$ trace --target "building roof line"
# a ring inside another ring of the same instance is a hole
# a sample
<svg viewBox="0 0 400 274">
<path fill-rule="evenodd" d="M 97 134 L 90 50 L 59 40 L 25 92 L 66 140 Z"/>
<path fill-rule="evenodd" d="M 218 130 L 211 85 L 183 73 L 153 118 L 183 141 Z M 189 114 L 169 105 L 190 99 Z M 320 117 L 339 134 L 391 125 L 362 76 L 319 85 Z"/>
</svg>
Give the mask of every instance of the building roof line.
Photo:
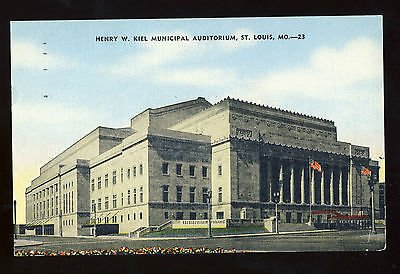
<svg viewBox="0 0 400 274">
<path fill-rule="evenodd" d="M 333 122 L 335 121 L 327 119 L 314 116 L 297 112 L 283 109 L 266 105 L 262 104 L 260 104 L 249 101 L 233 98 L 232 98 L 228 96 L 217 103 L 215 104 L 219 104 L 225 101 L 231 101 L 236 102 L 253 105 L 255 106 L 262 107 L 266 109 L 272 110 L 285 113 L 293 114 L 297 116 L 309 118 L 318 120 L 331 123 L 335 123 Z"/>
</svg>

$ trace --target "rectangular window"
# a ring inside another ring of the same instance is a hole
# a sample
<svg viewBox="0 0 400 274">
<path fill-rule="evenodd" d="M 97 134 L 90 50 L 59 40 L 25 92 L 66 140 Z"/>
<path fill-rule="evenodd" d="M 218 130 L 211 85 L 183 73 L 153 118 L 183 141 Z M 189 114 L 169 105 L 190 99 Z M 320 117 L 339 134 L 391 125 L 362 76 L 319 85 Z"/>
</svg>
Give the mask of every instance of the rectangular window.
<svg viewBox="0 0 400 274">
<path fill-rule="evenodd" d="M 139 214 L 139 219 L 143 219 L 143 213 L 141 211 Z"/>
<path fill-rule="evenodd" d="M 116 171 L 114 170 L 112 174 L 113 178 L 112 176 L 112 180 L 113 184 L 116 184 Z"/>
<path fill-rule="evenodd" d="M 176 219 L 179 220 L 183 220 L 184 213 L 182 212 L 176 212 Z"/>
<path fill-rule="evenodd" d="M 136 213 L 133 213 L 133 220 L 136 220 Z"/>
<path fill-rule="evenodd" d="M 122 224 L 123 220 L 123 215 L 121 215 L 120 217 L 120 221 Z"/>
<path fill-rule="evenodd" d="M 92 179 L 91 184 L 91 191 L 94 191 L 95 188 L 94 179 Z"/>
<path fill-rule="evenodd" d="M 108 185 L 108 174 L 105 174 L 105 178 L 103 179 L 105 179 L 104 184 L 107 189 Z"/>
<path fill-rule="evenodd" d="M 224 212 L 222 211 L 218 211 L 220 212 L 216 212 L 216 219 L 224 219 Z"/>
<path fill-rule="evenodd" d="M 58 215 L 58 196 L 56 196 L 55 199 L 55 215 Z"/>
<path fill-rule="evenodd" d="M 203 219 L 208 219 L 208 212 L 204 212 L 203 215 Z"/>
<path fill-rule="evenodd" d="M 165 175 L 169 175 L 169 164 L 167 163 L 162 163 L 162 174 Z"/>
<path fill-rule="evenodd" d="M 194 165 L 190 165 L 189 168 L 189 176 L 194 177 L 195 175 L 195 166 Z"/>
<path fill-rule="evenodd" d="M 196 220 L 196 212 L 190 212 L 189 215 L 189 219 L 192 220 Z"/>
<path fill-rule="evenodd" d="M 143 175 L 143 166 L 141 163 L 139 166 L 139 174 L 142 175 Z"/>
<path fill-rule="evenodd" d="M 98 189 L 101 189 L 101 177 L 98 177 Z"/>
<path fill-rule="evenodd" d="M 130 219 L 130 214 L 128 212 L 127 217 L 128 222 Z"/>
<path fill-rule="evenodd" d="M 122 208 L 124 204 L 123 193 L 121 193 L 121 206 Z"/>
<path fill-rule="evenodd" d="M 168 212 L 164 212 L 164 218 L 165 220 L 169 219 L 169 213 Z"/>
<path fill-rule="evenodd" d="M 204 187 L 202 189 L 202 202 L 204 203 L 208 203 L 208 188 Z"/>
<path fill-rule="evenodd" d="M 143 187 L 140 187 L 140 203 L 143 203 Z"/>
<path fill-rule="evenodd" d="M 137 200 L 136 187 L 133 191 L 133 203 L 136 204 L 137 202 Z"/>
<path fill-rule="evenodd" d="M 98 202 L 97 209 L 99 212 L 101 209 L 101 198 L 98 198 Z"/>
<path fill-rule="evenodd" d="M 208 168 L 206 166 L 202 166 L 202 176 L 203 178 L 207 178 L 208 174 Z"/>
<path fill-rule="evenodd" d="M 176 196 L 177 194 L 176 199 L 177 202 L 182 202 L 182 186 L 176 186 Z"/>
<path fill-rule="evenodd" d="M 53 186 L 51 186 L 50 189 L 50 195 L 54 194 L 53 193 Z"/>
<path fill-rule="evenodd" d="M 130 179 L 130 168 L 128 168 L 127 171 L 127 178 Z"/>
<path fill-rule="evenodd" d="M 71 193 L 71 211 L 74 212 L 74 199 L 73 190 Z"/>
<path fill-rule="evenodd" d="M 55 185 L 55 192 L 59 191 L 58 190 L 58 185 Z"/>
<path fill-rule="evenodd" d="M 133 169 L 133 176 L 136 176 L 136 166 L 134 166 Z"/>
<path fill-rule="evenodd" d="M 113 208 L 116 208 L 117 206 L 117 195 L 115 194 L 113 194 L 113 202 L 112 200 L 113 204 Z"/>
<path fill-rule="evenodd" d="M 162 196 L 163 202 L 168 202 L 168 187 L 170 186 L 166 185 L 163 185 L 162 188 Z"/>
<path fill-rule="evenodd" d="M 222 165 L 219 165 L 218 168 L 218 175 L 222 175 Z"/>
<path fill-rule="evenodd" d="M 218 190 L 218 202 L 221 203 L 222 203 L 222 187 L 219 187 Z"/>
<path fill-rule="evenodd" d="M 120 180 L 122 184 L 123 181 L 123 168 L 121 168 L 120 175 Z"/>
<path fill-rule="evenodd" d="M 105 203 L 104 207 L 105 205 L 105 210 L 108 210 L 109 208 L 109 198 L 107 195 L 105 198 Z"/>
<path fill-rule="evenodd" d="M 190 187 L 189 200 L 190 203 L 194 203 L 195 199 L 195 187 Z"/>
<path fill-rule="evenodd" d="M 94 198 L 91 202 L 92 207 L 91 205 L 92 212 L 95 212 L 96 210 L 96 206 Z"/>
<path fill-rule="evenodd" d="M 176 164 L 176 175 L 178 176 L 182 176 L 182 164 L 178 163 L 180 164 Z"/>
<path fill-rule="evenodd" d="M 130 190 L 128 190 L 127 197 L 127 204 L 130 205 Z"/>
</svg>

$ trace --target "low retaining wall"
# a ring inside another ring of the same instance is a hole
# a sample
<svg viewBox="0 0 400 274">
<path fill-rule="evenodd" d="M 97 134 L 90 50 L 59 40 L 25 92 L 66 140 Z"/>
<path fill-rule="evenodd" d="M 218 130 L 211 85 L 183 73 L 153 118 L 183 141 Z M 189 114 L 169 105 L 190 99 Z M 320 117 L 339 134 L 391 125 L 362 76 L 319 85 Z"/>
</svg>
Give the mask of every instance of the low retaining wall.
<svg viewBox="0 0 400 274">
<path fill-rule="evenodd" d="M 176 229 L 201 228 L 208 228 L 208 220 L 173 220 L 172 223 L 172 229 Z M 227 220 L 225 219 L 219 219 L 217 220 L 211 220 L 211 227 L 214 228 L 227 228 Z"/>
</svg>

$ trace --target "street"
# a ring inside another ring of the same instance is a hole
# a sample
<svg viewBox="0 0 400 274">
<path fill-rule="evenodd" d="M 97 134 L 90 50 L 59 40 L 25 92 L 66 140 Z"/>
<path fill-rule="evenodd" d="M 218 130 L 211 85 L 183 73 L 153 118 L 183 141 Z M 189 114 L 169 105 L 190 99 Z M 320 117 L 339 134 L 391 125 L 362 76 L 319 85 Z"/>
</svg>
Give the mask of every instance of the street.
<svg viewBox="0 0 400 274">
<path fill-rule="evenodd" d="M 74 250 L 113 249 L 117 249 L 121 247 L 126 247 L 132 249 L 136 249 L 144 247 L 158 247 L 166 248 L 178 246 L 179 247 L 194 247 L 192 248 L 207 247 L 211 249 L 220 247 L 227 250 L 236 249 L 237 251 L 252 252 L 269 252 L 292 251 L 312 252 L 315 251 L 373 251 L 385 249 L 385 235 L 383 230 L 378 231 L 378 234 L 372 234 L 367 231 L 338 231 L 311 233 L 268 235 L 244 237 L 210 238 L 184 239 L 136 239 L 132 238 L 100 236 L 95 238 L 93 237 L 68 237 L 62 238 L 54 236 L 19 236 L 19 239 L 27 241 L 37 241 L 43 244 L 31 246 L 23 246 L 15 247 L 15 251 L 20 250 L 64 251 Z"/>
</svg>

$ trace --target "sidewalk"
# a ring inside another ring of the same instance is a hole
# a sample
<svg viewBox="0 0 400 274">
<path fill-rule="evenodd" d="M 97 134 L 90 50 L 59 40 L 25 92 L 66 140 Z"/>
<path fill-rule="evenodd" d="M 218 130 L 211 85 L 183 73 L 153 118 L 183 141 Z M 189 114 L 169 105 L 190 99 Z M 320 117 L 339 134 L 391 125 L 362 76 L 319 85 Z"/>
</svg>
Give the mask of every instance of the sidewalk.
<svg viewBox="0 0 400 274">
<path fill-rule="evenodd" d="M 213 235 L 212 238 L 233 238 L 246 237 L 269 236 L 285 235 L 292 234 L 303 234 L 314 233 L 333 232 L 337 230 L 331 230 L 327 229 L 325 230 L 319 230 L 287 231 L 283 231 L 278 234 L 274 232 L 251 233 L 243 234 L 237 234 L 217 235 Z M 129 238 L 125 236 L 109 236 L 105 235 L 103 236 L 99 236 L 96 238 L 111 239 L 127 239 L 135 241 L 139 241 L 166 240 L 176 240 L 183 239 L 187 240 L 194 239 L 208 239 L 208 236 L 186 236 L 164 237 L 135 237 Z"/>
<path fill-rule="evenodd" d="M 14 241 L 14 247 L 18 247 L 33 246 L 40 245 L 44 243 L 40 241 L 25 240 L 23 239 L 17 239 L 15 240 Z"/>
</svg>

